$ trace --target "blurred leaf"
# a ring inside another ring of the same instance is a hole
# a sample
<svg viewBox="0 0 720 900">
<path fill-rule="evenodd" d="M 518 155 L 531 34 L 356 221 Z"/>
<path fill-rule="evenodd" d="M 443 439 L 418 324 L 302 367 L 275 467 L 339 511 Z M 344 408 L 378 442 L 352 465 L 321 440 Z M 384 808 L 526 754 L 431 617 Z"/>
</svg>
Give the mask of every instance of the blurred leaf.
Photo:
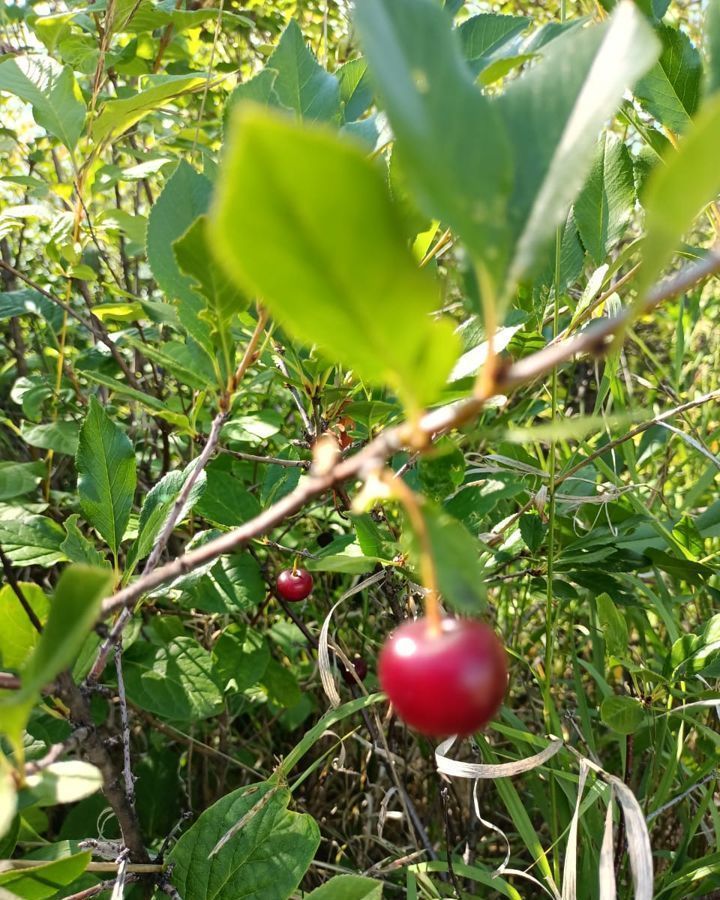
<svg viewBox="0 0 720 900">
<path fill-rule="evenodd" d="M 575 220 L 584 245 L 598 265 L 602 264 L 609 250 L 622 236 L 633 214 L 635 201 L 634 175 L 632 161 L 628 149 L 619 137 L 607 131 L 601 138 L 598 152 L 587 182 L 577 198 L 574 207 Z"/>
<path fill-rule="evenodd" d="M 116 557 L 130 517 L 136 482 L 136 465 L 133 447 L 126 435 L 109 417 L 95 397 L 91 395 L 88 413 L 81 429 L 76 463 L 78 475 L 78 490 L 81 508 L 87 520 L 104 539 Z"/>
<path fill-rule="evenodd" d="M 39 634 L 32 624 L 10 585 L 6 584 L 0 590 L 0 621 L 2 625 L 0 632 L 0 666 L 6 670 L 20 670 L 39 640 Z M 19 586 L 25 598 L 41 623 L 45 622 L 49 608 L 49 601 L 43 590 L 33 583 L 19 582 Z"/>
<path fill-rule="evenodd" d="M 644 709 L 639 700 L 627 696 L 611 695 L 604 699 L 600 708 L 600 715 L 604 724 L 623 735 L 634 734 L 642 724 L 645 717 Z"/>
<path fill-rule="evenodd" d="M 86 108 L 70 67 L 63 67 L 50 57 L 26 56 L 0 62 L 0 91 L 9 92 L 32 105 L 35 121 L 58 139 L 72 152 L 76 146 L 85 122 Z"/>
<path fill-rule="evenodd" d="M 76 802 L 99 791 L 103 783 L 101 772 L 94 765 L 78 760 L 69 760 L 50 764 L 37 773 L 27 776 L 26 786 L 32 795 L 32 801 L 40 806 L 50 806 Z"/>
<path fill-rule="evenodd" d="M 705 543 L 693 519 L 685 514 L 673 528 L 672 534 L 679 546 L 685 550 L 688 558 L 697 561 L 705 556 Z"/>
<path fill-rule="evenodd" d="M 268 900 L 285 900 L 292 895 L 311 862 L 320 842 L 319 828 L 311 816 L 289 811 L 290 791 L 267 782 L 241 788 L 227 795 L 203 812 L 193 825 L 179 840 L 167 858 L 174 864 L 172 881 L 185 900 L 236 900 L 240 896 L 256 896 Z M 244 823 L 215 856 L 209 855 L 224 835 L 240 822 Z"/>
<path fill-rule="evenodd" d="M 663 125 L 676 132 L 685 131 L 698 107 L 702 72 L 702 62 L 699 52 L 685 32 L 667 25 L 660 24 L 657 29 L 662 42 L 662 52 L 656 65 L 636 84 L 635 95 L 645 108 Z"/>
<path fill-rule="evenodd" d="M 17 800 L 17 791 L 14 779 L 10 770 L 3 768 L 0 772 L 0 838 L 2 838 L 11 831 L 16 818 Z"/>
<path fill-rule="evenodd" d="M 363 876 L 349 875 L 341 875 L 334 877 L 318 888 L 305 895 L 307 900 L 381 900 L 383 893 L 383 883 Z"/>
<path fill-rule="evenodd" d="M 77 453 L 79 436 L 79 426 L 73 422 L 57 421 L 51 423 L 35 425 L 23 423 L 21 429 L 21 434 L 24 441 L 31 446 L 40 448 L 53 450 L 54 452 L 74 457 Z"/>
<path fill-rule="evenodd" d="M 601 593 L 596 598 L 598 621 L 603 633 L 608 654 L 622 658 L 627 657 L 629 650 L 629 636 L 627 623 L 607 593 Z"/>
<path fill-rule="evenodd" d="M 379 170 L 357 149 L 320 128 L 303 127 L 258 108 L 237 111 L 221 186 L 212 217 L 212 244 L 218 256 L 248 292 L 257 293 L 288 330 L 307 343 L 317 342 L 328 356 L 354 368 L 360 377 L 393 387 L 413 411 L 433 400 L 447 377 L 457 351 L 450 325 L 429 318 L 439 299 L 429 273 L 419 271 L 404 241 L 401 225 L 389 198 Z M 337 217 L 338 203 L 343 205 L 344 215 Z"/>
<path fill-rule="evenodd" d="M 26 900 L 44 900 L 56 897 L 63 888 L 73 883 L 86 869 L 93 856 L 89 851 L 79 853 L 35 867 L 0 872 L 0 889 L 7 889 L 12 897 L 26 898 Z"/>
<path fill-rule="evenodd" d="M 431 0 L 364 0 L 355 7 L 355 21 L 370 71 L 396 137 L 396 150 L 419 203 L 427 215 L 447 222 L 466 243 L 475 256 L 496 276 L 508 256 L 507 201 L 511 186 L 511 152 L 499 115 L 491 103 L 474 85 L 472 73 L 462 55 L 460 40 L 452 30 L 450 18 Z"/>
<path fill-rule="evenodd" d="M 525 276 L 567 215 L 568 209 L 586 179 L 595 152 L 597 137 L 606 120 L 615 113 L 627 88 L 649 68 L 658 57 L 659 44 L 649 24 L 632 3 L 621 3 L 606 24 L 566 32 L 545 47 L 542 60 L 520 78 L 511 83 L 496 103 L 512 141 L 515 164 L 515 184 L 509 208 L 510 224 L 517 243 L 510 271 L 510 284 Z"/>
<path fill-rule="evenodd" d="M 646 291 L 658 275 L 670 261 L 673 252 L 704 206 L 713 200 L 720 189 L 720 172 L 715 164 L 717 148 L 720 142 L 720 96 L 715 96 L 704 106 L 680 143 L 677 152 L 672 149 L 664 164 L 655 168 L 648 180 L 645 194 L 646 222 L 646 236 L 643 249 L 643 266 L 638 287 L 639 300 L 643 299 Z"/>
<path fill-rule="evenodd" d="M 706 58 L 706 76 L 705 91 L 708 96 L 720 90 L 720 4 L 713 2 L 709 2 L 706 9 L 704 31 L 704 43 Z"/>
<path fill-rule="evenodd" d="M 0 463 L 0 501 L 11 499 L 34 491 L 40 479 L 45 472 L 45 467 L 41 462 L 23 463 L 9 461 Z"/>
</svg>

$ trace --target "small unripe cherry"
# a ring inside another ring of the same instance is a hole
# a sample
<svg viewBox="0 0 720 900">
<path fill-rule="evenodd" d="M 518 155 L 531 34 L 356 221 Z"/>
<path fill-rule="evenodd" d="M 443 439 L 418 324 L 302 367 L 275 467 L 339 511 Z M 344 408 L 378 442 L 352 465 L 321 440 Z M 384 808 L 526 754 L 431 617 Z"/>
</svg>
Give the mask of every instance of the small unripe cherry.
<svg viewBox="0 0 720 900">
<path fill-rule="evenodd" d="M 350 661 L 358 678 L 363 682 L 368 673 L 368 666 L 366 661 L 359 655 L 355 654 Z M 352 686 L 357 683 L 351 672 L 341 663 L 340 669 L 343 679 L 347 685 Z"/>
<path fill-rule="evenodd" d="M 308 597 L 312 590 L 313 586 L 313 579 L 311 574 L 307 570 L 300 568 L 283 570 L 278 577 L 276 586 L 279 596 L 284 600 L 291 602 L 296 602 L 304 600 Z"/>
<path fill-rule="evenodd" d="M 378 673 L 381 686 L 388 696 L 396 713 L 407 725 L 428 736 L 468 735 L 482 728 L 495 714 L 501 705 L 507 684 L 506 654 L 503 645 L 490 627 L 478 621 L 446 617 L 441 620 L 439 629 L 426 618 L 405 622 L 393 632 L 383 646 L 379 659 Z"/>
</svg>

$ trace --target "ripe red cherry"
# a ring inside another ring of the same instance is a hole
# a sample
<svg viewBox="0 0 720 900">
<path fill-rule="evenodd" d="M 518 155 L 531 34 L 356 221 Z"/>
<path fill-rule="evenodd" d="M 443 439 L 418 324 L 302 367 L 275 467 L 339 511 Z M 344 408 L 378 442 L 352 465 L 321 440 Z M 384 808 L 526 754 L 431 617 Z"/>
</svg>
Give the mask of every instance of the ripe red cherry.
<svg viewBox="0 0 720 900">
<path fill-rule="evenodd" d="M 350 661 L 354 668 L 358 678 L 362 681 L 366 678 L 368 671 L 368 666 L 366 661 L 360 656 L 356 654 Z M 356 684 L 356 681 L 351 672 L 347 670 L 343 664 L 340 664 L 340 669 L 343 679 L 347 685 L 352 686 Z"/>
<path fill-rule="evenodd" d="M 283 570 L 278 577 L 277 582 L 277 591 L 281 598 L 287 601 L 296 602 L 306 599 L 311 592 L 313 587 L 313 579 L 311 574 L 305 569 L 299 568 L 295 570 L 291 569 Z"/>
<path fill-rule="evenodd" d="M 380 654 L 378 671 L 381 687 L 387 694 L 398 716 L 414 729 L 429 736 L 468 735 L 483 727 L 499 709 L 507 686 L 507 671 L 505 650 L 492 629 L 478 621 L 448 618 L 442 620 L 440 633 L 433 630 L 427 618 L 405 622 L 394 631 L 384 645 Z"/>
</svg>

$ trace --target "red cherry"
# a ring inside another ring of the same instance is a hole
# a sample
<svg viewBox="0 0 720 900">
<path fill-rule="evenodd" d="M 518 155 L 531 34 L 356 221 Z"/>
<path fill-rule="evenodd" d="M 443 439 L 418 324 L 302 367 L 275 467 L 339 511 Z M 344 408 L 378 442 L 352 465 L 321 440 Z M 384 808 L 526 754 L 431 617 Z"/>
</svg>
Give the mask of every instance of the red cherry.
<svg viewBox="0 0 720 900">
<path fill-rule="evenodd" d="M 305 569 L 299 568 L 295 570 L 287 569 L 281 572 L 277 580 L 277 591 L 281 598 L 287 601 L 296 602 L 306 599 L 311 592 L 313 587 L 313 579 L 311 574 Z"/>
<path fill-rule="evenodd" d="M 405 622 L 394 631 L 384 645 L 380 654 L 378 671 L 381 687 L 387 694 L 398 716 L 417 731 L 430 736 L 467 735 L 483 727 L 499 709 L 507 686 L 506 654 L 502 644 L 490 627 L 478 621 L 448 618 L 442 620 L 440 633 L 435 632 L 426 618 Z"/>
<path fill-rule="evenodd" d="M 363 682 L 366 677 L 368 672 L 368 666 L 366 661 L 360 656 L 356 654 L 350 661 L 352 664 L 359 679 Z M 357 683 L 351 672 L 347 670 L 343 664 L 340 664 L 340 669 L 343 679 L 347 685 L 352 686 Z"/>
</svg>

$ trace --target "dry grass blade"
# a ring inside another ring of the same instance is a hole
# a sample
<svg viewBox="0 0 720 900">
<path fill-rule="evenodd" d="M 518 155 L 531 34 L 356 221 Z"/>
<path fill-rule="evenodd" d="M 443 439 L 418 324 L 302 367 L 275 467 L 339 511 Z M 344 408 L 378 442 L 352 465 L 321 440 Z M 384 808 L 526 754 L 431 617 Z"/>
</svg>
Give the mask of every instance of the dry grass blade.
<svg viewBox="0 0 720 900">
<path fill-rule="evenodd" d="M 600 900 L 616 900 L 616 884 L 614 864 L 613 829 L 613 788 L 611 784 L 608 800 L 603 838 L 600 855 L 599 876 Z"/>
<path fill-rule="evenodd" d="M 463 762 L 451 759 L 446 755 L 457 739 L 456 735 L 442 742 L 436 749 L 435 753 L 436 767 L 439 772 L 449 776 L 470 779 L 490 779 L 510 777 L 530 771 L 542 765 L 558 753 L 563 746 L 563 740 L 554 738 L 548 746 L 537 754 L 508 763 L 498 764 L 484 764 Z"/>
<path fill-rule="evenodd" d="M 585 763 L 581 761 L 579 776 L 577 797 L 574 811 L 569 830 L 563 874 L 562 893 L 562 900 L 577 900 L 577 841 L 582 797 L 589 770 Z"/>
</svg>

